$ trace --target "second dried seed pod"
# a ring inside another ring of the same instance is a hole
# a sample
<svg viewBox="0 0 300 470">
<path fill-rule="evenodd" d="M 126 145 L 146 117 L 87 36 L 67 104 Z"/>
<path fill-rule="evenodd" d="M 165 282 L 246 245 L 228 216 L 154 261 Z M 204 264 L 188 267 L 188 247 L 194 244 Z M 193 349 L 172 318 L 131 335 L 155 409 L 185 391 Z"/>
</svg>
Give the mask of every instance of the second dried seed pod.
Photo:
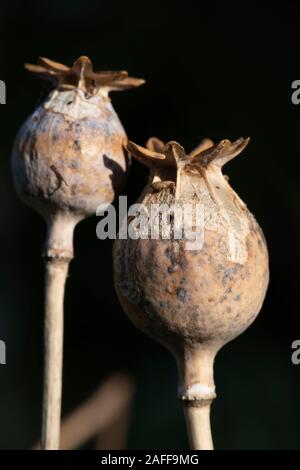
<svg viewBox="0 0 300 470">
<path fill-rule="evenodd" d="M 18 193 L 23 200 L 47 218 L 70 216 L 79 220 L 94 214 L 99 204 L 111 202 L 124 185 L 127 174 L 127 166 L 123 146 L 126 136 L 124 129 L 110 101 L 109 92 L 139 86 L 144 80 L 129 77 L 125 71 L 113 72 L 94 72 L 90 60 L 83 56 L 76 60 L 71 68 L 46 58 L 40 58 L 41 65 L 25 64 L 28 70 L 52 83 L 54 88 L 45 101 L 29 117 L 22 126 L 15 140 L 12 159 L 15 184 Z"/>
<path fill-rule="evenodd" d="M 99 205 L 111 203 L 124 185 L 127 175 L 127 164 L 123 148 L 126 135 L 122 125 L 112 106 L 109 96 L 110 91 L 121 90 L 141 85 L 144 80 L 129 77 L 125 71 L 113 72 L 94 72 L 90 60 L 84 56 L 78 59 L 69 67 L 45 58 L 40 58 L 40 65 L 25 64 L 27 69 L 37 75 L 51 82 L 54 88 L 46 99 L 23 124 L 15 140 L 12 158 L 12 166 L 15 185 L 18 194 L 25 202 L 36 210 L 45 218 L 48 228 L 44 252 L 46 263 L 45 366 L 42 444 L 42 449 L 58 449 L 59 441 L 62 366 L 63 312 L 64 287 L 69 263 L 73 256 L 73 236 L 74 228 L 79 221 L 94 214 Z"/>
<path fill-rule="evenodd" d="M 147 210 L 147 214 L 153 214 L 152 209 L 158 205 L 181 207 L 183 211 L 200 207 L 202 216 L 200 227 L 193 211 L 187 216 L 186 223 L 189 229 L 202 231 L 203 238 L 201 246 L 192 246 L 184 231 L 180 240 L 175 235 L 177 229 L 174 216 L 170 220 L 170 236 L 166 238 L 163 226 L 150 238 L 154 220 L 150 217 L 146 228 L 147 236 L 116 240 L 114 248 L 114 265 L 115 287 L 124 310 L 136 326 L 165 345 L 175 356 L 179 371 L 179 381 L 178 394 L 184 405 L 191 447 L 195 449 L 213 449 L 210 428 L 210 405 L 215 396 L 213 364 L 216 353 L 223 345 L 237 336 L 251 324 L 259 312 L 263 302 L 268 282 L 268 255 L 264 236 L 254 217 L 231 187 L 222 173 L 222 166 L 241 152 L 248 143 L 248 139 L 239 139 L 232 143 L 226 139 L 217 145 L 207 140 L 188 156 L 176 141 L 166 144 L 152 137 L 148 142 L 146 149 L 130 142 L 127 146 L 128 151 L 137 159 L 149 167 L 150 171 L 149 181 L 139 201 Z M 128 220 L 134 222 L 132 217 Z"/>
</svg>

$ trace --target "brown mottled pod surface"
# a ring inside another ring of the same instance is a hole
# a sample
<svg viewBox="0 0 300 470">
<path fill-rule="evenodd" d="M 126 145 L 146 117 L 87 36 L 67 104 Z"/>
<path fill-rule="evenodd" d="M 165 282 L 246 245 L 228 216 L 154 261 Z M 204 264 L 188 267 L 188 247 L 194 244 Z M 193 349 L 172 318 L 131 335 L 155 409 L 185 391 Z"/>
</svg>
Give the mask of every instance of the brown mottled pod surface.
<svg viewBox="0 0 300 470">
<path fill-rule="evenodd" d="M 193 448 L 212 449 L 209 422 L 209 410 L 211 401 L 215 396 L 213 373 L 213 363 L 216 353 L 223 345 L 243 332 L 254 320 L 262 306 L 268 283 L 268 252 L 263 234 L 254 217 L 231 187 L 222 173 L 222 166 L 245 148 L 249 139 L 239 139 L 232 143 L 226 139 L 215 145 L 207 139 L 188 156 L 177 142 L 163 143 L 157 139 L 153 138 L 148 141 L 146 149 L 129 142 L 127 148 L 132 155 L 150 168 L 150 179 L 139 201 L 145 206 L 149 215 L 154 204 L 165 204 L 169 207 L 192 207 L 193 211 L 187 222 L 195 231 L 198 222 L 195 218 L 196 205 L 202 209 L 201 226 L 199 232 L 202 236 L 202 246 L 192 245 L 184 232 L 180 240 L 175 238 L 176 228 L 173 216 L 170 220 L 170 236 L 167 240 L 161 228 L 156 239 L 151 238 L 151 216 L 147 228 L 149 236 L 117 239 L 114 248 L 114 269 L 116 290 L 124 310 L 136 326 L 164 344 L 174 353 L 180 373 L 179 398 L 185 401 L 189 436 Z M 134 217 L 129 217 L 128 222 L 133 223 L 132 233 L 134 233 Z"/>
<path fill-rule="evenodd" d="M 95 214 L 98 204 L 111 202 L 124 185 L 127 174 L 127 166 L 122 145 L 127 137 L 122 125 L 112 106 L 109 96 L 110 91 L 121 90 L 141 85 L 145 81 L 129 77 L 125 71 L 115 72 L 94 72 L 90 60 L 83 56 L 74 62 L 73 66 L 69 67 L 45 58 L 40 58 L 40 65 L 25 64 L 28 70 L 52 82 L 55 87 L 45 101 L 30 115 L 21 128 L 15 140 L 13 152 L 13 170 L 16 189 L 23 200 L 47 217 L 50 212 L 71 212 L 81 218 Z"/>
<path fill-rule="evenodd" d="M 64 290 L 68 269 L 68 265 L 73 256 L 73 235 L 76 224 L 81 220 L 96 213 L 98 205 L 111 203 L 125 183 L 127 175 L 127 165 L 123 145 L 127 138 L 121 123 L 111 104 L 109 92 L 115 90 L 121 90 L 141 85 L 145 81 L 127 76 L 127 72 L 94 72 L 90 60 L 83 55 L 70 67 L 42 57 L 39 65 L 25 64 L 28 70 L 51 82 L 54 88 L 46 99 L 25 122 L 16 136 L 12 157 L 12 167 L 16 191 L 25 202 L 39 212 L 46 220 L 48 229 L 44 252 L 46 263 L 45 318 L 45 358 L 43 424 L 41 443 L 41 449 L 59 449 L 61 397 L 63 336 L 63 310 Z"/>
</svg>

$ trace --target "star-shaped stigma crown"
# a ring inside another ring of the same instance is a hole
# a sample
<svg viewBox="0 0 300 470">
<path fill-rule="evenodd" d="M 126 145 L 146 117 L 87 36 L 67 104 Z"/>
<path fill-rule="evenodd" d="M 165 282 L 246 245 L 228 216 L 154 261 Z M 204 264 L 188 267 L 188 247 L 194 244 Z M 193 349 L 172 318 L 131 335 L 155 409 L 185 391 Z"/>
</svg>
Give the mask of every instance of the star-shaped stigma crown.
<svg viewBox="0 0 300 470">
<path fill-rule="evenodd" d="M 90 94 L 95 94 L 99 88 L 106 88 L 110 91 L 117 91 L 137 87 L 145 83 L 145 80 L 128 76 L 127 71 L 94 71 L 92 64 L 89 58 L 85 56 L 81 56 L 75 61 L 71 67 L 65 65 L 43 57 L 39 57 L 38 64 L 33 64 L 25 63 L 25 68 L 36 75 L 51 82 L 56 87 L 62 89 L 68 89 L 79 88 Z"/>
<path fill-rule="evenodd" d="M 226 140 L 221 140 L 218 144 L 214 144 L 210 139 L 204 139 L 191 153 L 187 154 L 181 145 L 174 141 L 170 141 L 166 143 L 155 137 L 151 137 L 146 144 L 146 148 L 140 146 L 130 141 L 126 145 L 127 151 L 135 158 L 142 163 L 149 167 L 176 167 L 195 168 L 203 169 L 208 167 L 212 163 L 221 168 L 226 163 L 242 152 L 249 142 L 250 138 L 240 138 L 233 142 Z"/>
</svg>

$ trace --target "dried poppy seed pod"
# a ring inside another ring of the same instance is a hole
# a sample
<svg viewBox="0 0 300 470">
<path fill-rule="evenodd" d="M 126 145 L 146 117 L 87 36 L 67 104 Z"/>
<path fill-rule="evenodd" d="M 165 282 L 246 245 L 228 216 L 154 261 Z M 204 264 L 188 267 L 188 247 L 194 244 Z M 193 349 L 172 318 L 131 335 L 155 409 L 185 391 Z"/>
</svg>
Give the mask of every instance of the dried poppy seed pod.
<svg viewBox="0 0 300 470">
<path fill-rule="evenodd" d="M 122 125 L 112 106 L 108 95 L 110 91 L 121 90 L 141 85 L 145 80 L 128 77 L 127 72 L 94 72 L 90 60 L 83 55 L 70 67 L 45 58 L 40 58 L 40 65 L 25 64 L 26 69 L 53 83 L 54 88 L 47 98 L 24 123 L 15 140 L 12 158 L 12 166 L 16 190 L 22 199 L 41 214 L 46 219 L 48 230 L 44 253 L 46 261 L 45 366 L 44 383 L 43 427 L 41 445 L 42 449 L 59 449 L 59 438 L 61 397 L 64 286 L 68 270 L 68 265 L 73 256 L 73 236 L 74 228 L 79 221 L 95 213 L 100 204 L 111 203 L 117 193 L 122 189 L 127 177 L 127 164 L 123 148 L 126 135 Z"/>
<path fill-rule="evenodd" d="M 98 206 L 103 203 L 110 203 L 122 188 L 126 180 L 127 166 L 122 145 L 126 137 L 123 127 L 111 104 L 108 93 L 113 90 L 120 90 L 141 85 L 145 81 L 127 76 L 127 72 L 93 72 L 92 65 L 88 57 L 80 57 L 71 68 L 48 59 L 40 58 L 41 65 L 25 64 L 28 70 L 52 82 L 55 87 L 43 104 L 25 121 L 16 138 L 13 151 L 13 171 L 16 189 L 21 198 L 44 216 L 54 231 L 53 218 L 60 219 L 60 225 L 70 226 L 64 240 L 56 239 L 56 234 L 48 234 L 55 239 L 49 241 L 45 251 L 52 256 L 55 251 L 72 259 L 73 246 L 72 241 L 73 227 L 78 221 L 95 213 Z"/>
<path fill-rule="evenodd" d="M 210 405 L 216 395 L 213 374 L 213 364 L 216 353 L 221 347 L 244 331 L 254 320 L 262 306 L 268 282 L 268 256 L 266 244 L 262 232 L 255 219 L 224 177 L 221 170 L 223 165 L 242 151 L 250 139 L 238 139 L 235 143 L 225 140 L 216 145 L 207 139 L 188 156 L 177 142 L 164 143 L 152 137 L 148 142 L 147 150 L 129 141 L 127 148 L 132 155 L 150 168 L 150 179 L 139 201 L 145 205 L 149 214 L 154 204 L 191 204 L 194 208 L 198 203 L 203 210 L 204 245 L 199 249 L 187 249 L 188 240 L 183 233 L 182 239 L 174 239 L 174 218 L 170 238 L 165 240 L 161 230 L 157 239 L 117 239 L 114 248 L 114 271 L 116 291 L 124 310 L 136 326 L 158 340 L 171 350 L 176 359 L 179 371 L 178 397 L 183 401 L 191 447 L 195 449 L 213 449 L 210 427 Z M 191 226 L 196 224 L 195 219 L 190 219 Z"/>
</svg>

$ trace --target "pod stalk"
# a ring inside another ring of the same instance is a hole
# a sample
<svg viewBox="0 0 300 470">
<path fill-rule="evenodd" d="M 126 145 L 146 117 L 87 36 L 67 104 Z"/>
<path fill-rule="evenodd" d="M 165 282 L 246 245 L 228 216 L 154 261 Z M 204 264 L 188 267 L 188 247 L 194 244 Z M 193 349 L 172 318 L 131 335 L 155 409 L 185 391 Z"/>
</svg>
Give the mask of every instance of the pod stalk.
<svg viewBox="0 0 300 470">
<path fill-rule="evenodd" d="M 65 285 L 68 274 L 69 264 L 73 257 L 73 235 L 75 226 L 77 221 L 63 215 L 58 215 L 48 221 L 48 229 L 47 238 L 43 255 L 45 259 L 45 307 L 44 340 L 45 353 L 44 366 L 43 405 L 43 414 L 41 444 L 41 450 L 58 450 L 60 439 L 61 402 L 62 390 L 63 348 L 64 313 L 64 299 Z"/>
<path fill-rule="evenodd" d="M 217 349 L 214 345 L 204 347 L 200 345 L 196 347 L 184 346 L 183 350 L 175 353 L 179 374 L 178 398 L 182 401 L 185 417 L 190 445 L 191 450 L 213 450 L 213 444 L 211 432 L 210 417 L 210 411 L 212 400 L 216 397 L 213 373 L 213 364 Z"/>
</svg>

